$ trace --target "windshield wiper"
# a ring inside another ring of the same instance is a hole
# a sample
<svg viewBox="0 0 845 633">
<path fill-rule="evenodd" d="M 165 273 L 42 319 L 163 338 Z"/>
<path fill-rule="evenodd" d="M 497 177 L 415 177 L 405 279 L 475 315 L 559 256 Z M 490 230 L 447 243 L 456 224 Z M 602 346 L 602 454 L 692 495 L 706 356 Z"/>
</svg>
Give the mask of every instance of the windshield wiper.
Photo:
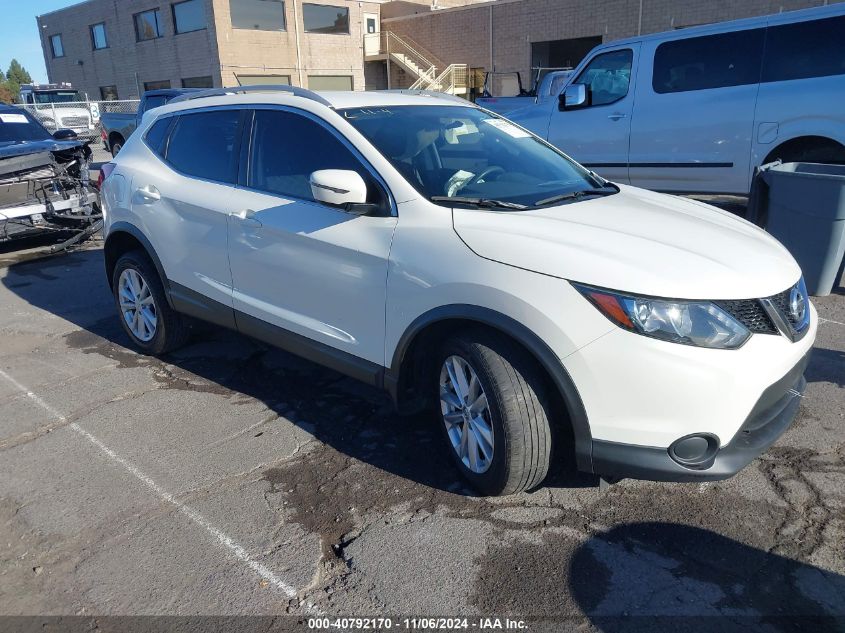
<svg viewBox="0 0 845 633">
<path fill-rule="evenodd" d="M 433 196 L 429 198 L 433 202 L 445 202 L 472 205 L 482 208 L 505 208 L 523 210 L 529 208 L 525 205 L 517 203 L 484 198 L 453 196 Z"/>
<path fill-rule="evenodd" d="M 534 206 L 542 206 L 554 203 L 561 202 L 568 200 L 575 200 L 583 197 L 595 195 L 598 196 L 606 196 L 615 194 L 619 192 L 618 187 L 612 185 L 607 187 L 596 188 L 585 190 L 581 190 L 553 196 L 537 201 Z"/>
</svg>

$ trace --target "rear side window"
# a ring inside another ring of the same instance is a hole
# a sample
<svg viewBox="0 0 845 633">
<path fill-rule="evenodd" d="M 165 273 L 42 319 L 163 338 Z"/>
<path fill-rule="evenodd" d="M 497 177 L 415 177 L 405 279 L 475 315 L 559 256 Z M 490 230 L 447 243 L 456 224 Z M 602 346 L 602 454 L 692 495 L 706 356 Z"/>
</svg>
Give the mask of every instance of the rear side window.
<svg viewBox="0 0 845 633">
<path fill-rule="evenodd" d="M 655 53 L 653 78 L 652 82 L 654 91 L 661 94 L 727 87 L 758 83 L 760 79 L 764 33 L 764 29 L 754 29 L 664 42 L 658 46 Z"/>
<path fill-rule="evenodd" d="M 763 81 L 768 82 L 845 74 L 845 16 L 769 27 L 767 35 L 765 57 L 763 67 Z"/>
<path fill-rule="evenodd" d="M 173 120 L 171 117 L 166 117 L 155 122 L 148 130 L 144 138 L 147 145 L 157 154 L 163 157 L 164 153 L 164 146 L 168 131 Z"/>
<path fill-rule="evenodd" d="M 256 110 L 255 116 L 248 186 L 271 193 L 313 201 L 310 183 L 310 173 L 323 169 L 352 170 L 358 172 L 366 181 L 370 181 L 370 175 L 348 148 L 323 126 L 308 118 L 291 112 L 275 110 Z"/>
<path fill-rule="evenodd" d="M 176 169 L 185 174 L 213 181 L 235 183 L 237 167 L 236 144 L 240 114 L 240 110 L 217 110 L 180 115 L 175 125 L 168 144 L 166 160 Z"/>
</svg>

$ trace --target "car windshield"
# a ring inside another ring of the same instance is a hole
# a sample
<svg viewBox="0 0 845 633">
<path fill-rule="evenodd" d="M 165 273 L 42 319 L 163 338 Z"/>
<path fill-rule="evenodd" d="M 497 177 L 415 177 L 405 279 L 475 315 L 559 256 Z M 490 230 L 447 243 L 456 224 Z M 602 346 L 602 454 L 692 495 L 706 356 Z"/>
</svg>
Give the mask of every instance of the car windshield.
<svg viewBox="0 0 845 633">
<path fill-rule="evenodd" d="M 576 199 L 590 192 L 610 193 L 605 182 L 561 153 L 510 122 L 474 107 L 424 105 L 345 109 L 340 112 L 356 129 L 364 135 L 423 196 L 439 204 L 484 202 L 484 206 L 498 206 L 514 208 L 540 206 L 559 199 Z"/>
<path fill-rule="evenodd" d="M 29 141 L 38 141 L 47 140 L 51 138 L 50 134 L 27 112 L 23 111 L 16 112 L 4 111 L 0 113 L 0 143 L 5 144 Z"/>
<path fill-rule="evenodd" d="M 76 102 L 80 101 L 79 94 L 75 91 L 52 91 L 48 92 L 39 92 L 34 94 L 35 102 L 39 104 L 62 103 Z"/>
</svg>

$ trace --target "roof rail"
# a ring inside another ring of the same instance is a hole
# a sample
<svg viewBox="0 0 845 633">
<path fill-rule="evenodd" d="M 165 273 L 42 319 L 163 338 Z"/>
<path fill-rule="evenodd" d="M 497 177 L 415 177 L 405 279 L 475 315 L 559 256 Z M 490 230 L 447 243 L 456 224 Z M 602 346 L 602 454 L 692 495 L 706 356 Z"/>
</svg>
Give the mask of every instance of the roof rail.
<svg viewBox="0 0 845 633">
<path fill-rule="evenodd" d="M 331 103 L 313 91 L 299 87 L 287 85 L 274 84 L 272 85 L 253 85 L 230 87 L 218 88 L 183 94 L 178 96 L 170 101 L 169 104 L 203 98 L 233 94 L 256 92 L 285 92 L 317 102 L 323 105 L 331 107 Z"/>
<path fill-rule="evenodd" d="M 443 92 L 430 90 L 410 89 L 388 89 L 377 91 L 380 92 L 411 95 L 418 96 L 426 96 L 442 98 L 448 100 L 461 102 L 467 104 L 472 103 L 466 99 L 459 96 Z"/>
</svg>

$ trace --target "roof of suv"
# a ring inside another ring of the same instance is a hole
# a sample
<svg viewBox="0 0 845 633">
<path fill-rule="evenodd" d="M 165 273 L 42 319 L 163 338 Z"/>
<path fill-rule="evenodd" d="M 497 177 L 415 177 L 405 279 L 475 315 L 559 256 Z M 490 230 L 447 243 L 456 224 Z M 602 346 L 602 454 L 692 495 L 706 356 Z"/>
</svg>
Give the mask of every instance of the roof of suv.
<svg viewBox="0 0 845 633">
<path fill-rule="evenodd" d="M 329 102 L 334 108 L 339 109 L 357 107 L 380 106 L 416 105 L 461 105 L 472 106 L 472 103 L 461 98 L 446 94 L 419 93 L 395 91 L 339 91 L 335 92 L 323 92 L 317 93 Z"/>
<path fill-rule="evenodd" d="M 388 91 L 352 91 L 304 92 L 308 94 L 293 94 L 282 89 L 278 90 L 255 90 L 243 93 L 234 92 L 225 94 L 210 94 L 204 97 L 199 96 L 185 100 L 175 100 L 160 108 L 156 108 L 156 112 L 161 113 L 209 106 L 239 104 L 276 104 L 283 105 L 306 104 L 318 104 L 335 109 L 341 109 L 359 107 L 379 107 L 417 105 L 445 105 L 473 107 L 472 103 L 454 95 L 412 92 Z"/>
</svg>

